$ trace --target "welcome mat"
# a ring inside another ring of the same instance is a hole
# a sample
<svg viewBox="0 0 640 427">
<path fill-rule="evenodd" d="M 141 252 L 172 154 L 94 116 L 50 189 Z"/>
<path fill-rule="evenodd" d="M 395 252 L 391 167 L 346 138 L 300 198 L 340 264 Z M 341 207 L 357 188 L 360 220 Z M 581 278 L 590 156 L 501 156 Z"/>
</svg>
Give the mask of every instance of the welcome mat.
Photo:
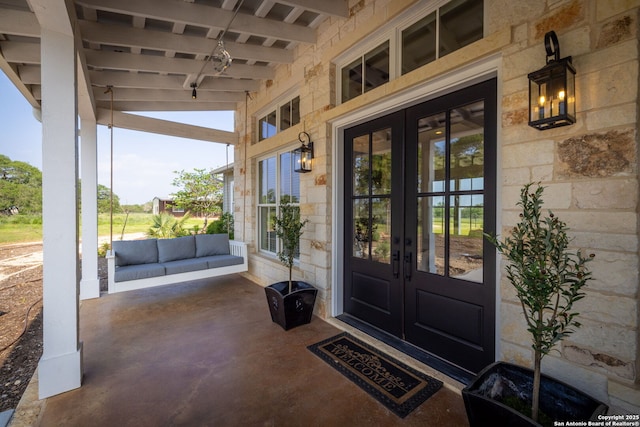
<svg viewBox="0 0 640 427">
<path fill-rule="evenodd" d="M 376 399 L 401 418 L 405 417 L 441 388 L 442 382 L 422 373 L 383 353 L 347 333 L 343 333 L 315 344 L 308 346 L 308 349 L 332 366 Z"/>
</svg>

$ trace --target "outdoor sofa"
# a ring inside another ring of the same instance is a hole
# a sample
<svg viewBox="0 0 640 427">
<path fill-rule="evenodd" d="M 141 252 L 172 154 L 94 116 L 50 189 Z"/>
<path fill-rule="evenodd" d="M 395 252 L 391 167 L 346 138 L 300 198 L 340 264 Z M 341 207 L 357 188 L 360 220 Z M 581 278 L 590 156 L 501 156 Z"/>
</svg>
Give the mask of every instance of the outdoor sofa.
<svg viewBox="0 0 640 427">
<path fill-rule="evenodd" d="M 107 253 L 108 269 L 108 292 L 113 293 L 212 277 L 248 271 L 247 249 L 246 243 L 230 240 L 227 234 L 199 234 L 169 239 L 154 239 L 122 241 L 113 241 L 112 250 Z"/>
</svg>

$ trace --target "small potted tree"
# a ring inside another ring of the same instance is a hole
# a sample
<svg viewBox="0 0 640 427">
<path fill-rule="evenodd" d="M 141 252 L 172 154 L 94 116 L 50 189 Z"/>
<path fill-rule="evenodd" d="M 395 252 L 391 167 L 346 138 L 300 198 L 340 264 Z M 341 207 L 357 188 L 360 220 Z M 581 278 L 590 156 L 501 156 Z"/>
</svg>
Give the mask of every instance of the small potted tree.
<svg viewBox="0 0 640 427">
<path fill-rule="evenodd" d="M 566 224 L 549 211 L 546 217 L 542 215 L 543 187 L 530 183 L 523 187 L 518 205 L 521 206 L 520 221 L 512 230 L 510 236 L 500 240 L 495 236 L 484 235 L 508 261 L 506 268 L 507 278 L 515 288 L 532 341 L 534 370 L 503 362 L 497 362 L 486 367 L 462 392 L 469 420 L 472 426 L 499 424 L 514 426 L 553 425 L 553 420 L 590 420 L 606 412 L 608 407 L 584 393 L 568 385 L 541 374 L 541 361 L 556 345 L 580 326 L 573 304 L 585 296 L 583 288 L 592 277 L 586 265 L 594 255 L 585 257 L 580 251 L 572 252 L 568 250 L 569 241 Z"/>
<path fill-rule="evenodd" d="M 278 323 L 285 331 L 294 327 L 310 323 L 317 293 L 317 289 L 305 282 L 292 280 L 294 259 L 298 251 L 300 238 L 302 234 L 302 229 L 309 220 L 301 220 L 299 208 L 284 201 L 280 206 L 279 215 L 273 219 L 274 230 L 280 241 L 278 256 L 280 260 L 289 270 L 289 280 L 273 284 L 265 288 L 266 296 L 270 311 L 272 321 Z"/>
</svg>

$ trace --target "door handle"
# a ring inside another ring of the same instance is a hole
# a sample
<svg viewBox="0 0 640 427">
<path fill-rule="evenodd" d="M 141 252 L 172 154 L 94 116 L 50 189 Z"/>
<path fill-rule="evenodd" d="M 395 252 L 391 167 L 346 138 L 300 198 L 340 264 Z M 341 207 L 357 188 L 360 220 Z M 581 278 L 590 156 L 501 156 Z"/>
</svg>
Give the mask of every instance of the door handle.
<svg viewBox="0 0 640 427">
<path fill-rule="evenodd" d="M 413 253 L 409 252 L 405 254 L 404 259 L 404 273 L 405 279 L 409 280 L 411 279 L 412 271 L 412 261 L 411 263 L 412 254 Z"/>
<path fill-rule="evenodd" d="M 397 250 L 393 253 L 392 259 L 393 269 L 393 274 L 394 278 L 398 278 L 399 276 L 400 253 L 400 252 L 401 251 Z"/>
</svg>

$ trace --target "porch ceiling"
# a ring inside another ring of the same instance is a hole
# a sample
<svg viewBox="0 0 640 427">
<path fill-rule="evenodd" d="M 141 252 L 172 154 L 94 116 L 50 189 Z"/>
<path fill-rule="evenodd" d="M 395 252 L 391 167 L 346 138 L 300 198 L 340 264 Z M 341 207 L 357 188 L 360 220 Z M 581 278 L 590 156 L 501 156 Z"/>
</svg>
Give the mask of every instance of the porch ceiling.
<svg viewBox="0 0 640 427">
<path fill-rule="evenodd" d="M 293 48 L 300 44 L 315 43 L 317 26 L 330 16 L 347 17 L 349 12 L 346 0 L 71 0 L 69 22 L 78 24 L 81 70 L 79 74 L 79 89 L 80 107 L 91 108 L 95 116 L 102 109 L 110 108 L 110 94 L 105 94 L 106 86 L 114 86 L 114 111 L 190 111 L 235 110 L 237 102 L 244 100 L 244 92 L 257 91 L 260 81 L 274 77 L 274 65 L 293 62 Z M 41 100 L 40 51 L 40 27 L 43 18 L 50 20 L 52 13 L 66 12 L 62 1 L 48 2 L 41 0 L 0 0 L 0 67 L 35 108 L 39 108 Z M 217 72 L 211 59 L 219 40 L 224 41 L 224 47 L 233 59 L 232 65 L 223 72 Z M 197 99 L 192 99 L 191 93 L 194 82 L 197 86 Z"/>
</svg>

